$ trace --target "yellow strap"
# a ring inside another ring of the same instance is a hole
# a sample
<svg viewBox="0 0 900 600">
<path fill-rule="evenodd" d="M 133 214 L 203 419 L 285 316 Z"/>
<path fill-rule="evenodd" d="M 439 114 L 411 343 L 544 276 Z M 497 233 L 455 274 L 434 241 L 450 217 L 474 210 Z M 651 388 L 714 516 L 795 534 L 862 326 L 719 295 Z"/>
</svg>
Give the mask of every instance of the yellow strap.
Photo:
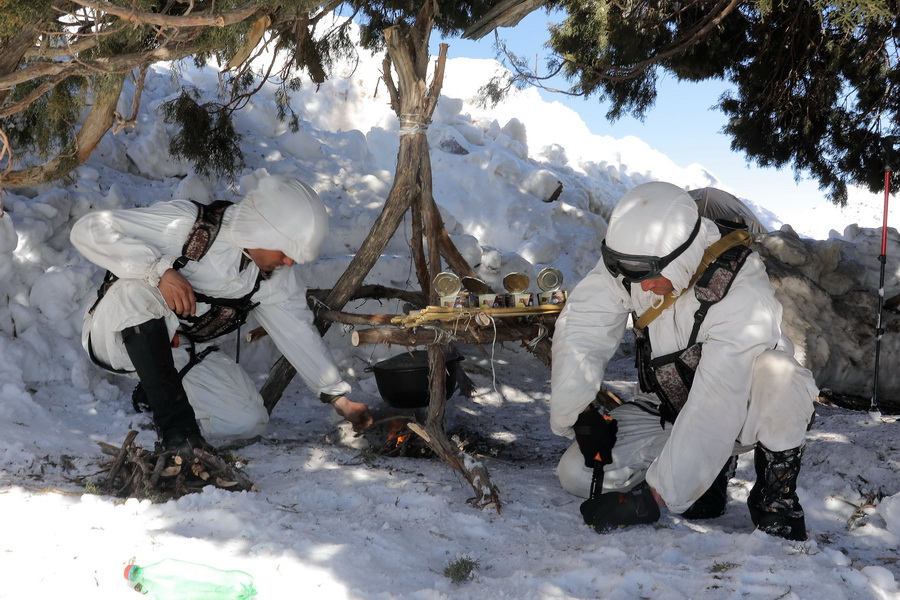
<svg viewBox="0 0 900 600">
<path fill-rule="evenodd" d="M 750 247 L 752 238 L 746 230 L 736 230 L 723 237 L 705 249 L 699 266 L 685 290 L 689 290 L 709 266 L 713 262 L 726 251 L 740 245 Z M 640 316 L 635 326 L 642 330 L 678 298 L 670 293 L 665 295 L 661 305 L 649 309 Z"/>
</svg>

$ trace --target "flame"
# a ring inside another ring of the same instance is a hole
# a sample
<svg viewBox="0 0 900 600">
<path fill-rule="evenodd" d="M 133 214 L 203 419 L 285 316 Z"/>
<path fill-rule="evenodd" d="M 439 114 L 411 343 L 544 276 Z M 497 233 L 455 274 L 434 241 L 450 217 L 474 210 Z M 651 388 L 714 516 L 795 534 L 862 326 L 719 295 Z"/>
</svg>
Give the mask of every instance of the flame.
<svg viewBox="0 0 900 600">
<path fill-rule="evenodd" d="M 393 443 L 394 447 L 399 447 L 410 434 L 406 430 L 406 422 L 400 419 L 396 419 L 391 424 L 387 440 L 389 443 Z"/>
</svg>

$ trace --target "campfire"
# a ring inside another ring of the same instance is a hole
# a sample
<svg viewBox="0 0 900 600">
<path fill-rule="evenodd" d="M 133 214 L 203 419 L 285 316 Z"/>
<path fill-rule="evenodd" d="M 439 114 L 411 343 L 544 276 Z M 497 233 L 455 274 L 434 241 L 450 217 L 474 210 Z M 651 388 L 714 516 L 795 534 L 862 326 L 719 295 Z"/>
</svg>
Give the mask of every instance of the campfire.
<svg viewBox="0 0 900 600">
<path fill-rule="evenodd" d="M 425 409 L 404 410 L 395 409 L 383 410 L 374 409 L 373 414 L 375 420 L 364 435 L 375 453 L 380 455 L 395 457 L 429 458 L 435 455 L 423 438 L 412 430 L 424 419 Z"/>
<path fill-rule="evenodd" d="M 396 457 L 431 458 L 436 455 L 418 431 L 424 432 L 423 423 L 425 419 L 427 408 L 412 409 L 372 408 L 374 422 L 364 435 L 374 453 L 384 456 Z M 461 451 L 495 457 L 503 452 L 502 446 L 480 434 L 465 427 L 454 426 L 449 439 Z"/>
</svg>

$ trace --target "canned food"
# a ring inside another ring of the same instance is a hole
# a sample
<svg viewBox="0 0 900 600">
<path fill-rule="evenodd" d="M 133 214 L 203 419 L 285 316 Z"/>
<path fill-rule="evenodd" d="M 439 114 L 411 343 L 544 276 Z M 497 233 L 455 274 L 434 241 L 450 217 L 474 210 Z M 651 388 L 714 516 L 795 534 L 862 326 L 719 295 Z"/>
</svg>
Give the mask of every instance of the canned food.
<svg viewBox="0 0 900 600">
<path fill-rule="evenodd" d="M 506 294 L 497 294 L 492 293 L 488 294 L 478 294 L 478 306 L 484 308 L 502 308 L 506 306 Z"/>
<path fill-rule="evenodd" d="M 544 291 L 539 294 L 539 305 L 553 305 L 564 304 L 567 299 L 567 292 L 564 290 L 555 290 L 551 291 Z"/>
<path fill-rule="evenodd" d="M 440 300 L 442 307 L 457 308 L 465 308 L 469 307 L 469 294 L 465 293 L 459 293 L 453 295 L 441 296 Z"/>
<path fill-rule="evenodd" d="M 492 293 L 490 287 L 483 281 L 477 278 L 467 276 L 462 278 L 461 282 L 464 288 L 477 296 Z"/>
<path fill-rule="evenodd" d="M 519 308 L 520 307 L 530 307 L 534 305 L 533 293 L 514 293 L 507 295 L 508 307 L 512 308 L 513 307 Z"/>
<path fill-rule="evenodd" d="M 457 295 L 461 288 L 461 283 L 459 277 L 453 273 L 449 272 L 441 272 L 433 279 L 433 285 L 436 292 L 441 298 L 453 296 Z"/>
<path fill-rule="evenodd" d="M 563 279 L 561 272 L 557 269 L 548 266 L 540 271 L 537 277 L 537 281 L 538 285 L 542 291 L 547 292 L 555 291 L 560 289 L 562 285 Z"/>
<path fill-rule="evenodd" d="M 529 288 L 530 281 L 527 275 L 520 273 L 510 273 L 504 277 L 503 282 L 506 291 L 511 294 L 516 294 L 523 293 Z"/>
</svg>

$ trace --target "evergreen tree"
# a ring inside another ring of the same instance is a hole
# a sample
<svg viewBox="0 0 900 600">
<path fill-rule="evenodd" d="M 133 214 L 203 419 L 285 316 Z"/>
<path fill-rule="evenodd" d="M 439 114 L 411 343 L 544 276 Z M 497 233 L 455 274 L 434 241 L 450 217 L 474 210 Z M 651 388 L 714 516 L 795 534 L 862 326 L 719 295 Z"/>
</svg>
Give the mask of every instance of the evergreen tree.
<svg viewBox="0 0 900 600">
<path fill-rule="evenodd" d="M 664 70 L 680 80 L 695 81 L 714 79 L 729 81 L 733 87 L 720 98 L 718 106 L 729 119 L 723 131 L 731 137 L 731 150 L 741 152 L 761 166 L 792 166 L 797 173 L 809 172 L 835 203 L 846 204 L 847 184 L 859 184 L 875 192 L 884 188 L 883 145 L 900 131 L 900 3 L 896 0 L 679 0 L 629 1 L 552 0 L 547 6 L 565 11 L 565 21 L 551 28 L 551 73 L 561 73 L 573 84 L 568 93 L 596 97 L 611 104 L 607 117 L 612 121 L 627 113 L 641 118 L 656 100 L 656 81 Z M 541 79 L 528 72 L 522 61 L 512 61 L 520 76 L 539 83 Z"/>
<path fill-rule="evenodd" d="M 232 123 L 232 114 L 243 107 L 265 80 L 280 84 L 278 115 L 295 130 L 300 126 L 290 104 L 290 93 L 302 85 L 304 73 L 313 84 L 324 82 L 335 59 L 355 51 L 348 35 L 349 21 L 323 31 L 324 18 L 338 11 L 361 22 L 363 45 L 373 50 L 384 50 L 383 30 L 389 26 L 412 27 L 423 5 L 434 6 L 434 18 L 428 23 L 442 33 L 459 32 L 492 7 L 489 1 L 441 2 L 433 0 L 369 2 L 314 2 L 310 0 L 231 0 L 182 2 L 171 0 L 0 0 L 0 187 L 17 187 L 55 180 L 85 161 L 107 131 L 128 127 L 136 118 L 144 76 L 152 63 L 189 58 L 199 65 L 214 60 L 223 70 L 227 93 L 220 99 L 206 102 L 198 91 L 185 87 L 180 97 L 164 105 L 161 117 L 178 125 L 179 133 L 170 142 L 170 153 L 191 162 L 199 173 L 233 176 L 243 165 L 240 138 Z M 116 109 L 127 77 L 135 80 L 131 114 L 122 115 Z M 272 62 L 253 60 L 269 49 Z"/>
</svg>

